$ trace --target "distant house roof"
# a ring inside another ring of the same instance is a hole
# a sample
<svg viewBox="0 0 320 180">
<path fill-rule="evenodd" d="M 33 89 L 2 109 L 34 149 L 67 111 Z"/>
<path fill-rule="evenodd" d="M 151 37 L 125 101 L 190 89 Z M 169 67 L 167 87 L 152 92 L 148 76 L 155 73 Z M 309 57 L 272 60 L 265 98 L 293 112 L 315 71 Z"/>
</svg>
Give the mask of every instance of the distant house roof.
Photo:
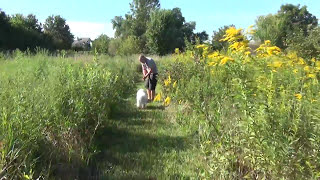
<svg viewBox="0 0 320 180">
<path fill-rule="evenodd" d="M 85 45 L 91 44 L 92 40 L 89 38 L 79 38 L 72 43 L 72 47 L 83 47 Z"/>
</svg>

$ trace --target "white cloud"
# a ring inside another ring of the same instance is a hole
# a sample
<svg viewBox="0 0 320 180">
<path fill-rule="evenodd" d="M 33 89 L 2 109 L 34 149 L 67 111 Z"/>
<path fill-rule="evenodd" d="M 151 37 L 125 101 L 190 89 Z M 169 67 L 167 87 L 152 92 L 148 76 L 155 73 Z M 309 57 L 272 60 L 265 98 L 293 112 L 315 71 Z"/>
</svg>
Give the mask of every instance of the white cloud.
<svg viewBox="0 0 320 180">
<path fill-rule="evenodd" d="M 112 24 L 110 23 L 98 23 L 90 22 L 72 21 L 67 21 L 66 23 L 69 25 L 71 33 L 73 34 L 75 38 L 79 37 L 80 38 L 88 37 L 92 39 L 92 40 L 96 39 L 99 35 L 104 34 L 108 35 L 109 37 L 113 37 L 114 35 L 114 31 L 112 28 Z"/>
</svg>

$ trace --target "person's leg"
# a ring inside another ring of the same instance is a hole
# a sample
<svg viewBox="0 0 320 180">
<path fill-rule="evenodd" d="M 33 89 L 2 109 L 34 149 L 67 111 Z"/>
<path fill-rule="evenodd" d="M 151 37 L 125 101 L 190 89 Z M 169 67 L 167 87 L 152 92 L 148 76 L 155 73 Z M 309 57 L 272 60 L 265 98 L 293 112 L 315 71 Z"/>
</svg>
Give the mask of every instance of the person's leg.
<svg viewBox="0 0 320 180">
<path fill-rule="evenodd" d="M 148 99 L 148 101 L 151 101 L 152 100 L 151 96 L 152 98 L 151 90 L 149 89 L 147 89 Z"/>
<path fill-rule="evenodd" d="M 153 101 L 154 100 L 156 92 L 155 93 L 157 82 L 157 74 L 155 74 L 154 76 L 153 74 L 152 81 L 151 91 L 152 89 L 151 93 L 151 97 Z"/>
<path fill-rule="evenodd" d="M 151 90 L 151 100 L 153 101 L 155 97 L 155 90 Z"/>
<path fill-rule="evenodd" d="M 145 81 L 145 88 L 147 89 L 148 101 L 150 101 L 151 97 L 151 92 L 150 88 L 151 88 L 150 78 L 148 77 Z"/>
</svg>

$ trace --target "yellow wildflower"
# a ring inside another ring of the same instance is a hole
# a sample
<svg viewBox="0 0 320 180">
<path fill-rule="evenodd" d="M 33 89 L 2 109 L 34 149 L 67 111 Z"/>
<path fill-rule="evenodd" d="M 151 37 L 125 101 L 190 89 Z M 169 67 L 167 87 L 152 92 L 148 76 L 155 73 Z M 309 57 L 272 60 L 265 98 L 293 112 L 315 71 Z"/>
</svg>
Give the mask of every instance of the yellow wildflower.
<svg viewBox="0 0 320 180">
<path fill-rule="evenodd" d="M 311 70 L 309 66 L 305 66 L 304 69 L 305 72 L 310 72 L 310 70 Z"/>
<path fill-rule="evenodd" d="M 208 54 L 208 58 L 211 59 L 217 58 L 221 55 L 218 54 L 220 53 L 216 51 L 215 52 Z"/>
<path fill-rule="evenodd" d="M 299 58 L 299 63 L 297 64 L 304 65 L 306 64 L 303 58 Z"/>
<path fill-rule="evenodd" d="M 281 49 L 276 46 L 271 46 L 273 47 L 268 47 L 267 50 L 268 55 L 270 56 L 276 54 L 274 55 L 278 55 L 281 51 Z"/>
<path fill-rule="evenodd" d="M 179 48 L 175 48 L 175 54 L 180 54 L 180 52 Z"/>
<path fill-rule="evenodd" d="M 200 44 L 195 47 L 198 49 L 208 47 L 204 44 Z"/>
<path fill-rule="evenodd" d="M 177 86 L 177 82 L 176 80 L 173 84 L 173 88 L 175 88 Z"/>
<path fill-rule="evenodd" d="M 231 42 L 236 40 L 240 38 L 238 37 L 242 35 L 241 34 L 242 29 L 237 29 L 234 27 L 230 27 L 230 28 L 226 30 L 226 34 L 223 36 L 226 38 L 219 40 L 222 41 L 226 41 Z"/>
<path fill-rule="evenodd" d="M 209 61 L 208 66 L 216 66 L 217 64 L 217 62 L 210 62 Z"/>
<path fill-rule="evenodd" d="M 166 106 L 168 106 L 170 104 L 171 100 L 171 98 L 169 96 L 165 99 L 164 104 Z"/>
<path fill-rule="evenodd" d="M 161 100 L 161 93 L 157 94 L 157 95 L 154 99 L 155 102 L 160 102 Z"/>
<path fill-rule="evenodd" d="M 226 56 L 221 60 L 220 65 L 224 65 L 229 61 L 233 61 L 233 59 L 229 57 Z"/>
<path fill-rule="evenodd" d="M 311 62 L 316 62 L 316 60 L 317 59 L 313 58 L 312 57 Z"/>
<path fill-rule="evenodd" d="M 264 44 L 265 43 L 267 45 L 271 44 L 271 41 L 269 40 L 265 40 Z"/>
<path fill-rule="evenodd" d="M 283 63 L 279 61 L 275 61 L 275 63 L 274 61 L 272 66 L 276 68 L 280 68 L 281 67 Z"/>
<path fill-rule="evenodd" d="M 169 74 L 167 81 L 166 79 L 164 82 L 165 86 L 169 86 L 171 83 L 171 78 Z"/>
<path fill-rule="evenodd" d="M 298 73 L 298 69 L 294 69 L 293 72 L 294 74 Z"/>
<path fill-rule="evenodd" d="M 315 79 L 316 77 L 316 75 L 311 73 L 310 74 L 309 73 L 307 77 L 310 78 Z"/>
<path fill-rule="evenodd" d="M 318 70 L 319 72 L 320 68 L 320 61 L 316 61 L 315 66 L 316 66 L 316 70 Z"/>
<path fill-rule="evenodd" d="M 296 99 L 300 101 L 302 98 L 302 94 L 298 93 L 299 94 L 295 94 Z"/>
</svg>

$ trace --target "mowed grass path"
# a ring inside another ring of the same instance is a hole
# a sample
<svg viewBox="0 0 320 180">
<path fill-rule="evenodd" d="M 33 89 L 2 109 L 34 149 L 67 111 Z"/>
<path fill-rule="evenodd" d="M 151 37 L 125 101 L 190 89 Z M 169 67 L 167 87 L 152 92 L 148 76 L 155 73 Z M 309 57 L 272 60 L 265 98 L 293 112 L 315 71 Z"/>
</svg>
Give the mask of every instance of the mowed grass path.
<svg viewBox="0 0 320 180">
<path fill-rule="evenodd" d="M 140 110 L 135 107 L 135 92 L 132 92 L 132 97 L 124 101 L 122 107 L 116 110 L 113 116 L 109 119 L 107 124 L 105 124 L 103 129 L 97 132 L 97 146 L 102 151 L 96 156 L 101 179 L 188 179 L 197 176 L 196 164 L 198 155 L 197 147 L 193 145 L 194 137 L 180 126 L 180 125 L 173 121 L 168 110 L 159 103 L 151 103 L 147 105 L 147 109 Z M 136 88 L 144 87 L 141 82 Z"/>
</svg>

